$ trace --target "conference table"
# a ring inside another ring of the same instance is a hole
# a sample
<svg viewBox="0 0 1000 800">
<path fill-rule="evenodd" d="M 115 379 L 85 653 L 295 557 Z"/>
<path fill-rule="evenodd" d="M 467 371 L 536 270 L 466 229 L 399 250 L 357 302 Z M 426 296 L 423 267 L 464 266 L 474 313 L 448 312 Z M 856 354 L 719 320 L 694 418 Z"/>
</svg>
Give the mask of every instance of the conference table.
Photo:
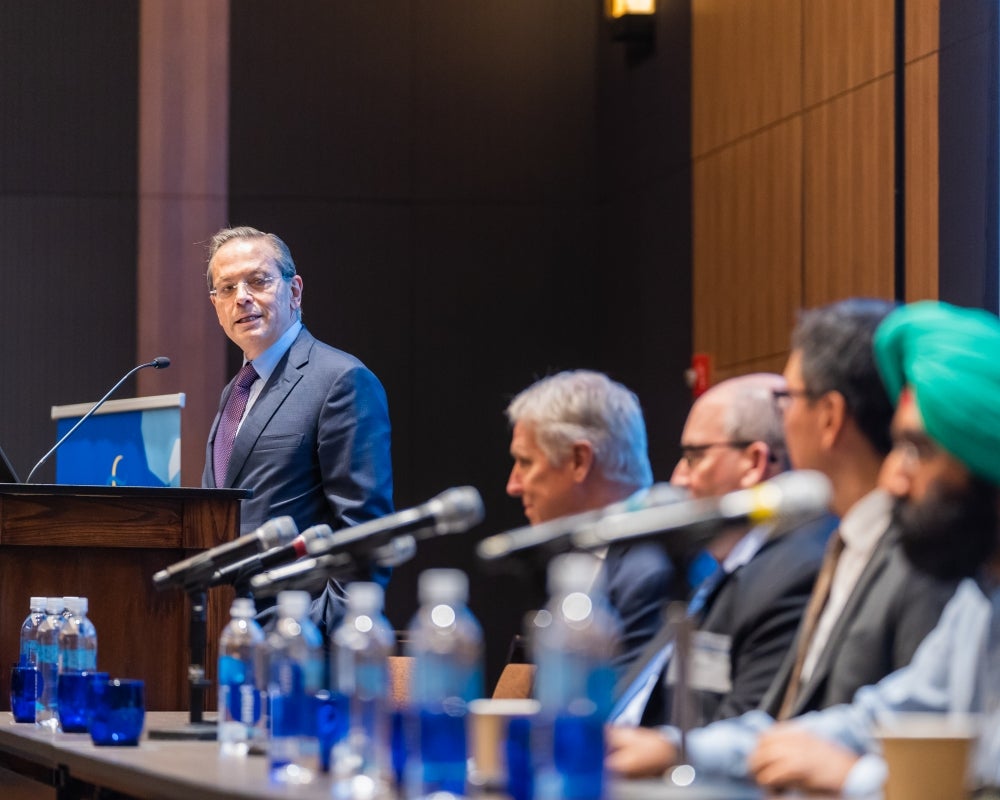
<svg viewBox="0 0 1000 800">
<path fill-rule="evenodd" d="M 53 798 L 57 800 L 111 796 L 147 800 L 171 800 L 175 798 L 198 798 L 202 800 L 236 800 L 248 798 L 299 798 L 303 800 L 330 799 L 330 782 L 324 777 L 312 785 L 283 787 L 269 782 L 265 757 L 223 757 L 216 742 L 143 737 L 138 747 L 95 747 L 87 734 L 52 733 L 29 723 L 15 723 L 9 712 L 0 712 L 0 792 L 5 800 Z M 717 783 L 675 788 L 661 781 L 613 782 L 608 800 L 766 800 L 770 795 L 745 785 Z M 185 712 L 146 712 L 146 730 L 183 729 L 190 716 Z"/>
</svg>

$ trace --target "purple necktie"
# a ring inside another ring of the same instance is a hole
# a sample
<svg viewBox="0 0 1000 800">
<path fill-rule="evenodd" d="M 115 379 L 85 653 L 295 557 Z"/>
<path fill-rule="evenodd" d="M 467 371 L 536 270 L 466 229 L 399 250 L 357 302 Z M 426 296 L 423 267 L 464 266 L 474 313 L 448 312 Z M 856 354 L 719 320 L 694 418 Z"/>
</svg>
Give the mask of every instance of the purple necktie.
<svg viewBox="0 0 1000 800">
<path fill-rule="evenodd" d="M 245 410 L 250 393 L 250 388 L 259 376 L 251 363 L 247 362 L 237 374 L 229 397 L 220 419 L 214 442 L 213 461 L 215 484 L 219 488 L 224 484 L 236 434 Z"/>
</svg>

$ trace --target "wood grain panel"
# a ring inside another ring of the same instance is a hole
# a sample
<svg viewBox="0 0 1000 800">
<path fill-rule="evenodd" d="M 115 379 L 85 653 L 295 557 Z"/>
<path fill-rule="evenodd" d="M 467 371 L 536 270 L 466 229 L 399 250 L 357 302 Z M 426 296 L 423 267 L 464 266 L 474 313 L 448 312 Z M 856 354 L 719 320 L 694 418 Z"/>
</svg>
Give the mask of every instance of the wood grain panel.
<svg viewBox="0 0 1000 800">
<path fill-rule="evenodd" d="M 793 118 L 695 162 L 693 184 L 694 350 L 711 354 L 718 369 L 725 370 L 734 364 L 786 351 L 788 334 L 801 298 L 802 174 L 802 117 Z"/>
<path fill-rule="evenodd" d="M 905 34 L 905 61 L 910 62 L 922 57 L 939 49 L 940 7 L 941 0 L 906 0 Z"/>
<path fill-rule="evenodd" d="M 692 4 L 692 153 L 697 156 L 788 116 L 797 110 L 801 102 L 801 4 L 799 0 L 695 0 Z"/>
<path fill-rule="evenodd" d="M 938 173 L 939 166 L 938 131 L 938 55 L 935 53 L 906 66 L 905 91 L 906 136 L 905 140 L 906 182 L 905 186 L 906 206 L 906 300 L 938 299 L 939 247 L 939 196 Z"/>
<path fill-rule="evenodd" d="M 811 0 L 804 3 L 803 98 L 807 107 L 891 72 L 893 68 L 894 0 Z"/>
<path fill-rule="evenodd" d="M 804 242 L 804 301 L 807 306 L 819 305 L 856 294 L 892 298 L 894 286 L 894 205 L 893 80 L 890 76 L 841 96 L 806 113 L 804 131 L 805 175 Z"/>
<path fill-rule="evenodd" d="M 142 360 L 164 354 L 174 358 L 172 369 L 152 377 L 140 374 L 137 379 L 139 394 L 187 393 L 187 404 L 182 416 L 181 486 L 200 486 L 205 444 L 221 390 L 228 378 L 225 362 L 227 344 L 206 295 L 204 242 L 227 221 L 229 0 L 142 0 L 140 9 L 139 200 L 137 282 L 137 352 Z"/>
</svg>

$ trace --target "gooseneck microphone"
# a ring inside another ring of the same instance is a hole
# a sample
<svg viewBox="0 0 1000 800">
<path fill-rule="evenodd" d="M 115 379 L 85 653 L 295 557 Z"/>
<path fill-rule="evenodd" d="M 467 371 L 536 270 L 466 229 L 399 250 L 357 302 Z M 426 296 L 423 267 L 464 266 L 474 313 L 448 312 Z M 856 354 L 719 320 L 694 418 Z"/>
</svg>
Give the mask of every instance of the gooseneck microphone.
<svg viewBox="0 0 1000 800">
<path fill-rule="evenodd" d="M 292 564 L 269 570 L 253 576 L 249 582 L 255 598 L 269 597 L 285 590 L 300 590 L 313 591 L 323 587 L 328 579 L 348 574 L 357 569 L 357 560 L 348 551 L 302 559 Z M 369 557 L 369 563 L 382 567 L 397 567 L 413 558 L 416 553 L 416 541 L 412 535 L 406 534 L 397 537 L 373 550 Z"/>
<path fill-rule="evenodd" d="M 251 577 L 271 567 L 278 567 L 308 555 L 324 553 L 333 537 L 334 533 L 330 526 L 325 524 L 318 524 L 305 530 L 286 545 L 275 547 L 235 562 L 216 570 L 207 585 L 211 587 L 224 584 L 243 584 Z"/>
<path fill-rule="evenodd" d="M 412 534 L 418 539 L 434 536 L 463 532 L 481 522 L 484 516 L 484 507 L 479 493 L 472 485 L 448 489 L 421 505 L 336 531 L 323 553 L 347 552 L 362 558 L 401 534 Z"/>
<path fill-rule="evenodd" d="M 597 521 L 579 528 L 572 536 L 573 547 L 592 550 L 617 542 L 675 532 L 710 539 L 722 528 L 728 525 L 755 524 L 771 521 L 795 521 L 817 517 L 827 511 L 832 495 L 832 486 L 827 477 L 818 471 L 803 470 L 782 473 L 751 488 L 732 492 L 715 498 L 689 500 L 671 505 L 604 517 Z"/>
<path fill-rule="evenodd" d="M 559 552 L 572 549 L 572 535 L 582 527 L 594 523 L 607 516 L 678 503 L 689 497 L 685 490 L 667 483 L 657 483 L 625 500 L 601 508 L 561 517 L 534 525 L 525 526 L 491 536 L 481 541 L 477 547 L 477 554 L 481 560 L 489 562 L 504 559 L 519 552 L 543 547 L 547 553 Z"/>
<path fill-rule="evenodd" d="M 146 368 L 163 369 L 170 366 L 170 359 L 164 356 L 160 356 L 147 363 L 141 364 L 131 369 L 98 401 L 93 405 L 81 419 L 77 421 L 35 465 L 26 478 L 25 483 L 30 483 L 34 474 L 57 449 L 91 416 L 98 410 L 119 387 L 131 376 L 138 371 Z"/>
<path fill-rule="evenodd" d="M 171 585 L 178 585 L 186 589 L 204 589 L 208 587 L 215 572 L 229 564 L 239 561 L 256 552 L 264 552 L 291 542 L 298 533 L 296 524 L 290 516 L 273 518 L 251 533 L 205 551 L 176 563 L 154 574 L 153 581 L 156 589 L 163 589 Z"/>
</svg>

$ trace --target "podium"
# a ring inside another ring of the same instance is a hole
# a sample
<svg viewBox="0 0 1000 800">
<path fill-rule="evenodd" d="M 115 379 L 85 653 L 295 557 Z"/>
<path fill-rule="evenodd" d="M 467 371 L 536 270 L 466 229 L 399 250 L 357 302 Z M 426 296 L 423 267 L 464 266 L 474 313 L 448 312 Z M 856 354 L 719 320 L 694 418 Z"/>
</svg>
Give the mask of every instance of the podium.
<svg viewBox="0 0 1000 800">
<path fill-rule="evenodd" d="M 98 667 L 116 677 L 142 678 L 146 683 L 147 710 L 187 710 L 189 705 L 188 654 L 189 614 L 187 595 L 181 590 L 155 591 L 152 574 L 197 552 L 234 539 L 240 534 L 240 502 L 249 492 L 230 489 L 160 488 L 0 484 L 0 659 L 3 697 L 7 695 L 10 665 L 18 661 L 20 624 L 28 613 L 29 596 L 88 596 L 90 617 L 98 631 Z M 227 620 L 233 591 L 222 588 L 209 592 L 206 664 L 214 681 L 218 639 Z"/>
</svg>

